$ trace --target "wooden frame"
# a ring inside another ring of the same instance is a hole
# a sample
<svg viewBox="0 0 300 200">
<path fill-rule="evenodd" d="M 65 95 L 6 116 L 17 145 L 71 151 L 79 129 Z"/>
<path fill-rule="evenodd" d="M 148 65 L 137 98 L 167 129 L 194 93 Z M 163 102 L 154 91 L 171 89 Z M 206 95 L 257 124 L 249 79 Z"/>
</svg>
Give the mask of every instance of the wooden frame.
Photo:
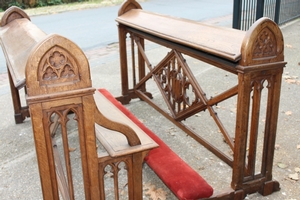
<svg viewBox="0 0 300 200">
<path fill-rule="evenodd" d="M 1 19 L 0 27 L 2 28 L 3 32 L 1 35 L 0 41 L 5 58 L 8 71 L 8 75 L 11 92 L 11 94 L 14 110 L 15 123 L 18 124 L 24 122 L 25 118 L 30 116 L 29 114 L 28 105 L 22 106 L 22 102 L 20 98 L 19 90 L 24 89 L 26 95 L 25 74 L 25 70 L 26 60 L 23 60 L 25 54 L 29 54 L 34 44 L 45 36 L 46 34 L 41 31 L 34 25 L 26 22 L 31 20 L 28 15 L 17 7 L 12 6 L 4 13 Z M 23 40 L 19 37 L 14 41 L 7 39 L 15 32 L 17 32 L 27 39 L 31 37 L 30 36 L 34 31 L 36 41 L 29 40 Z M 29 24 L 30 27 L 27 27 L 27 30 L 22 29 L 27 25 L 21 26 L 17 25 L 15 19 L 25 19 L 19 23 Z M 15 25 L 9 25 L 11 26 L 17 27 L 12 29 L 4 27 L 11 22 Z M 5 48 L 9 46 L 11 48 Z M 22 46 L 22 48 L 19 47 Z"/>
<path fill-rule="evenodd" d="M 18 80 L 26 80 L 27 95 L 26 99 L 29 107 L 32 125 L 43 197 L 43 199 L 50 200 L 65 199 L 71 200 L 76 198 L 77 185 L 84 196 L 79 199 L 106 199 L 104 179 L 107 165 L 113 169 L 109 172 L 113 175 L 115 197 L 119 199 L 119 187 L 118 183 L 120 163 L 124 163 L 124 169 L 127 173 L 128 189 L 128 199 L 142 200 L 142 165 L 145 157 L 150 150 L 158 146 L 151 138 L 103 95 L 92 87 L 89 64 L 87 59 L 82 50 L 75 44 L 66 38 L 56 34 L 46 35 L 30 22 L 27 17 L 22 17 L 24 12 L 17 7 L 6 11 L 4 16 L 19 16 L 7 21 L 6 25 L 2 26 L 2 31 L 10 35 L 1 34 L 2 47 L 6 52 L 7 63 L 16 63 L 18 58 L 25 63 L 23 68 L 19 68 L 19 65 L 11 65 L 10 73 L 21 70 L 17 75 Z M 26 47 L 31 47 L 29 53 L 27 48 L 22 49 L 22 45 L 16 53 L 14 43 L 17 39 L 24 42 Z M 79 164 L 74 164 L 72 156 L 75 150 L 79 160 Z M 72 119 L 72 114 L 75 127 L 72 131 L 68 128 Z M 77 150 L 72 147 L 74 137 L 78 145 Z M 96 143 L 102 146 L 103 150 L 99 153 Z M 78 177 L 79 183 L 75 182 Z M 78 169 L 77 173 L 73 172 Z"/>
<path fill-rule="evenodd" d="M 272 179 L 272 172 L 278 113 L 282 73 L 285 66 L 283 36 L 278 26 L 271 19 L 263 18 L 257 21 L 247 32 L 226 28 L 211 26 L 188 20 L 175 18 L 143 11 L 138 3 L 134 0 L 127 0 L 123 4 L 118 13 L 117 21 L 119 34 L 121 79 L 122 96 L 116 98 L 125 105 L 135 98 L 139 98 L 147 102 L 172 122 L 221 159 L 232 168 L 232 179 L 231 186 L 232 190 L 221 195 L 212 197 L 212 199 L 242 199 L 248 194 L 258 192 L 265 196 L 280 189 L 278 182 Z M 208 99 L 184 60 L 183 54 L 207 63 L 238 76 L 237 85 L 212 98 Z M 204 110 L 208 110 L 233 153 L 232 157 L 225 154 L 215 146 L 207 141 L 190 128 L 185 126 L 182 121 Z M 213 108 L 217 104 L 237 94 L 237 109 L 234 141 L 229 135 Z M 151 64 L 144 46 L 146 40 L 171 49 L 167 56 L 157 65 Z M 257 160 L 256 156 L 258 149 L 257 142 L 260 110 L 263 105 L 266 109 L 266 118 L 264 130 L 264 138 L 262 152 L 261 167 L 257 174 L 255 167 Z M 167 112 L 153 101 L 151 93 L 146 90 L 146 83 L 151 77 L 156 83 L 170 111 Z M 129 69 L 127 57 L 127 35 L 130 35 L 132 62 L 132 88 L 129 87 Z M 265 83 L 267 83 L 267 102 L 264 106 L 261 101 L 261 96 Z M 192 87 L 193 96 L 186 96 L 188 87 Z M 135 47 L 138 49 L 136 54 Z M 137 54 L 137 58 L 133 57 Z"/>
</svg>

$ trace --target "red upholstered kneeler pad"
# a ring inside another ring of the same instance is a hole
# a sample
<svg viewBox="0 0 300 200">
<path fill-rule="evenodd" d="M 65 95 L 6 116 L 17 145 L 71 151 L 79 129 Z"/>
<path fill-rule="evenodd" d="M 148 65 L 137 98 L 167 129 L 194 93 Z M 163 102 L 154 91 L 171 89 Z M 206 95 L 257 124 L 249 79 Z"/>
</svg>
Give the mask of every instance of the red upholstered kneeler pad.
<svg viewBox="0 0 300 200">
<path fill-rule="evenodd" d="M 159 145 L 159 148 L 154 149 L 149 152 L 145 159 L 146 162 L 161 179 L 179 199 L 186 200 L 191 200 L 210 197 L 213 193 L 213 188 L 195 171 L 188 165 L 176 154 L 158 137 L 151 131 L 146 127 L 127 109 L 110 94 L 107 90 L 103 89 L 98 90 L 109 100 L 121 111 L 143 130 L 146 133 Z"/>
</svg>

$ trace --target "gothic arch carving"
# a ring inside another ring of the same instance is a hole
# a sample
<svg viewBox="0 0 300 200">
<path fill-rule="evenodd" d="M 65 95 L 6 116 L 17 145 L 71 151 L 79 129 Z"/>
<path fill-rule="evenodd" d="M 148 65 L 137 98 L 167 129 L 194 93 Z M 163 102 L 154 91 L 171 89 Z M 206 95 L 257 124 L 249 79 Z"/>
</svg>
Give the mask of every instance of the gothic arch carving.
<svg viewBox="0 0 300 200">
<path fill-rule="evenodd" d="M 27 91 L 31 96 L 47 94 L 61 92 L 87 88 L 91 87 L 91 81 L 89 64 L 85 55 L 77 45 L 68 39 L 57 34 L 53 34 L 47 36 L 44 40 L 38 43 L 33 49 L 27 61 L 26 68 L 26 79 Z"/>
<path fill-rule="evenodd" d="M 78 68 L 77 64 L 74 59 L 69 53 L 69 52 L 59 46 L 54 46 L 43 56 L 40 63 L 39 64 L 38 74 L 38 78 L 40 85 L 54 84 L 70 82 L 79 81 L 79 75 Z"/>
<path fill-rule="evenodd" d="M 240 65 L 247 66 L 266 63 L 282 61 L 284 60 L 283 50 L 284 51 L 283 41 L 283 37 L 281 32 L 277 25 L 269 18 L 263 17 L 254 23 L 246 33 L 242 44 L 241 49 L 242 58 L 240 61 Z"/>
</svg>

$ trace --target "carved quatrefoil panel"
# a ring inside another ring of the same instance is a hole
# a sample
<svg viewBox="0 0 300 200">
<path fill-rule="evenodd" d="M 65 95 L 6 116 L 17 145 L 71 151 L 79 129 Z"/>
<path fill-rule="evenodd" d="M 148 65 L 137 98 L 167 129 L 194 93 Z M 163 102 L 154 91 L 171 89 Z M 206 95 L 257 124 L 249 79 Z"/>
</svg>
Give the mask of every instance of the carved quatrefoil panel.
<svg viewBox="0 0 300 200">
<path fill-rule="evenodd" d="M 67 83 L 79 81 L 79 74 L 77 65 L 75 61 L 69 53 L 65 50 L 61 48 L 56 46 L 51 49 L 45 54 L 41 60 L 39 68 L 39 79 L 40 85 L 48 85 L 62 83 Z"/>
</svg>

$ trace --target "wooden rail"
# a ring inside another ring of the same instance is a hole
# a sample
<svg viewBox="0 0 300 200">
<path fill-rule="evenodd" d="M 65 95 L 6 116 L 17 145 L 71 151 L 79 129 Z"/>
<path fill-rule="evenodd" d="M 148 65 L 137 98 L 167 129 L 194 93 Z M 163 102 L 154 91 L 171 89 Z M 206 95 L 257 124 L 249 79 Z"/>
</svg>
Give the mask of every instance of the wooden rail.
<svg viewBox="0 0 300 200">
<path fill-rule="evenodd" d="M 278 182 L 272 179 L 272 172 L 278 113 L 282 73 L 285 66 L 283 36 L 278 26 L 268 18 L 260 18 L 247 32 L 228 28 L 208 25 L 189 20 L 175 18 L 145 11 L 141 7 L 135 0 L 126 0 L 118 12 L 117 18 L 119 35 L 122 96 L 116 98 L 125 105 L 135 98 L 139 98 L 147 102 L 172 122 L 225 162 L 232 167 L 232 179 L 231 186 L 232 190 L 221 195 L 211 197 L 211 199 L 243 199 L 248 194 L 258 192 L 264 195 L 268 195 L 280 189 Z M 237 84 L 220 94 L 208 99 L 185 59 L 186 55 L 231 73 L 237 76 Z M 234 155 L 228 155 L 197 133 L 204 130 L 194 130 L 182 122 L 200 112 L 205 110 L 209 112 L 232 151 Z M 235 126 L 235 132 L 232 138 L 215 111 L 215 105 L 237 95 Z M 146 44 L 149 41 L 171 50 L 159 63 L 152 63 L 147 55 Z M 151 93 L 146 86 L 151 78 L 155 81 L 167 106 L 167 110 L 154 102 Z M 259 127 L 264 130 L 263 147 L 259 148 L 257 144 Z M 264 128 L 259 123 L 262 108 L 266 109 Z M 132 66 L 130 69 L 128 55 L 129 51 L 132 56 L 130 60 Z M 262 101 L 262 93 L 267 94 L 266 101 Z M 127 42 L 131 43 L 131 48 L 127 49 Z M 258 151 L 262 154 L 261 158 L 257 157 Z M 128 74 L 132 70 L 132 77 Z M 134 81 L 131 85 L 128 80 Z M 259 162 L 261 167 L 256 167 Z"/>
<path fill-rule="evenodd" d="M 148 151 L 158 146 L 147 134 L 101 94 L 92 87 L 88 60 L 80 48 L 71 41 L 57 34 L 47 35 L 30 22 L 26 14 L 20 8 L 14 7 L 7 10 L 4 14 L 5 18 L 1 20 L 2 26 L 0 30 L 1 44 L 6 56 L 10 75 L 15 82 L 16 89 L 18 84 L 27 87 L 27 95 L 26 99 L 29 106 L 43 196 L 44 200 L 64 199 L 68 200 L 77 199 L 106 199 L 105 187 L 107 187 L 104 180 L 108 173 L 113 177 L 113 186 L 115 198 L 119 199 L 119 170 L 125 170 L 127 175 L 128 190 L 128 199 L 142 200 L 142 163 Z M 99 150 L 103 145 L 103 151 Z"/>
</svg>

